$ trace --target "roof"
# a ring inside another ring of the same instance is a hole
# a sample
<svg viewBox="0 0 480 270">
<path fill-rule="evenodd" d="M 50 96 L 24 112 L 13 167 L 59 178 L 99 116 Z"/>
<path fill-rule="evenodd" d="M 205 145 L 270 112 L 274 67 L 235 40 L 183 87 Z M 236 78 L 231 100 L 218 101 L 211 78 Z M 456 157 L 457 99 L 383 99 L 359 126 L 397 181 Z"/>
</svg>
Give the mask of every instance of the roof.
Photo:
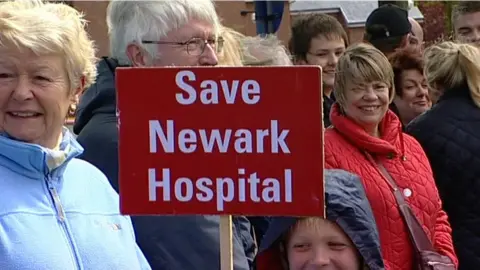
<svg viewBox="0 0 480 270">
<path fill-rule="evenodd" d="M 345 19 L 348 27 L 364 27 L 367 18 L 372 11 L 378 7 L 378 1 L 318 1 L 296 0 L 290 4 L 290 11 L 292 15 L 300 13 L 310 13 L 314 12 L 323 13 L 331 13 L 340 12 Z M 409 16 L 421 22 L 425 19 L 418 7 L 414 6 L 409 11 Z"/>
</svg>

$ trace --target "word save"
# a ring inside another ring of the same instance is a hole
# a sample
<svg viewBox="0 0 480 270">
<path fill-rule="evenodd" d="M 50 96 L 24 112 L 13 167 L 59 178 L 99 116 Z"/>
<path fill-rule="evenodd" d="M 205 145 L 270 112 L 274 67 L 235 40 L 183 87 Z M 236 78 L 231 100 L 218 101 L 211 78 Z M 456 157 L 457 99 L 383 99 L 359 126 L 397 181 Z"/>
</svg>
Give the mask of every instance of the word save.
<svg viewBox="0 0 480 270">
<path fill-rule="evenodd" d="M 239 90 L 240 80 L 234 80 L 230 83 L 226 80 L 220 80 L 221 94 L 219 91 L 219 83 L 213 80 L 205 80 L 201 82 L 200 99 L 201 103 L 206 105 L 213 104 L 219 104 L 220 95 L 223 94 L 224 102 L 227 104 L 234 104 L 236 100 Z M 179 89 L 184 91 L 176 94 L 176 99 L 179 104 L 186 105 L 194 104 L 197 100 L 197 90 L 192 86 L 185 82 L 186 78 L 189 81 L 196 81 L 196 75 L 191 71 L 181 71 L 177 73 L 175 80 Z M 246 104 L 253 105 L 258 103 L 260 99 L 260 86 L 258 82 L 254 80 L 245 80 L 241 85 L 241 95 L 242 101 Z"/>
<path fill-rule="evenodd" d="M 208 203 L 215 202 L 217 212 L 224 212 L 229 202 L 269 203 L 291 203 L 293 199 L 293 178 L 295 174 L 291 168 L 273 168 L 278 173 L 276 177 L 264 174 L 272 173 L 272 170 L 266 172 L 252 171 L 233 161 L 231 165 L 236 167 L 232 174 L 219 176 L 213 165 L 208 175 L 195 175 L 195 177 L 185 177 L 181 171 L 176 171 L 171 168 L 148 168 L 148 175 L 149 201 L 163 200 L 164 203 L 172 201 L 187 203 L 193 201 Z M 237 155 L 241 154 L 256 155 L 268 154 L 291 155 L 291 150 L 288 144 L 290 129 L 282 126 L 278 119 L 265 120 L 263 128 L 249 128 L 248 125 L 241 128 L 229 127 L 224 123 L 216 128 L 199 128 L 177 128 L 181 126 L 172 116 L 171 119 L 163 120 L 152 119 L 148 120 L 149 136 L 149 150 L 151 154 L 187 154 L 202 153 L 211 155 L 228 154 Z M 174 95 L 174 101 L 180 106 L 203 105 L 207 106 L 244 104 L 251 106 L 258 106 L 261 99 L 261 86 L 258 81 L 250 79 L 243 80 L 231 79 L 212 80 L 214 79 L 199 80 L 194 72 L 187 70 L 182 70 L 176 73 L 175 80 L 177 91 Z M 203 154 L 202 157 L 209 158 Z"/>
</svg>

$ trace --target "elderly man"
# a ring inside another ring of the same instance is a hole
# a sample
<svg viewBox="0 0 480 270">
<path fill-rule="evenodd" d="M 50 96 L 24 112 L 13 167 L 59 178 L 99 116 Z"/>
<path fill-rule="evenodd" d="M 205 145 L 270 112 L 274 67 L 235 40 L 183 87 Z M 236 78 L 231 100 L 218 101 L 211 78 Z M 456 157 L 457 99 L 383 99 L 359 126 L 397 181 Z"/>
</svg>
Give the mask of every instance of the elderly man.
<svg viewBox="0 0 480 270">
<path fill-rule="evenodd" d="M 409 21 L 411 25 L 411 28 L 410 45 L 411 46 L 417 49 L 421 52 L 423 51 L 424 47 L 424 34 L 423 30 L 421 26 L 414 18 L 410 17 L 409 16 Z"/>
<path fill-rule="evenodd" d="M 116 114 L 115 85 L 115 68 L 119 66 L 131 66 L 135 67 L 154 66 L 215 66 L 217 62 L 217 53 L 222 47 L 217 36 L 220 25 L 212 0 L 128 1 L 113 0 L 109 5 L 107 12 L 107 20 L 109 31 L 111 58 L 103 58 L 98 65 L 98 75 L 96 84 L 89 88 L 82 98 L 78 108 L 74 130 L 78 135 L 78 140 L 85 148 L 83 158 L 96 166 L 106 174 L 114 188 L 118 191 L 118 136 Z M 219 216 L 149 216 L 132 218 L 138 243 L 153 269 L 219 269 Z M 234 217 L 233 240 L 234 270 L 250 270 L 255 249 L 250 224 L 245 217 Z M 139 89 L 138 95 L 150 89 Z"/>
<path fill-rule="evenodd" d="M 461 42 L 468 43 L 474 43 L 477 47 L 480 46 L 480 2 L 476 1 L 460 1 L 454 8 L 452 12 L 452 22 L 456 39 Z"/>
</svg>

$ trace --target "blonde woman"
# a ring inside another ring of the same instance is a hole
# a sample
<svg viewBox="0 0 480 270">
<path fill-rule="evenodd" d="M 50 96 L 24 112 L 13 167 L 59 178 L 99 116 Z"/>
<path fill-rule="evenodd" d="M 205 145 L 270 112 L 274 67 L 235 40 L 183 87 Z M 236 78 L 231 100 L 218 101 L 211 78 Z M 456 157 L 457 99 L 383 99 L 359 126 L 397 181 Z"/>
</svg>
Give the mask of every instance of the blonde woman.
<svg viewBox="0 0 480 270">
<path fill-rule="evenodd" d="M 279 39 L 274 35 L 268 35 L 264 37 L 260 36 L 246 36 L 239 32 L 227 27 L 222 26 L 220 35 L 224 41 L 223 51 L 219 55 L 219 64 L 227 66 L 289 66 L 293 65 L 288 51 Z"/>
<path fill-rule="evenodd" d="M 69 107 L 84 88 L 92 84 L 96 75 L 94 46 L 85 29 L 85 22 L 76 10 L 66 5 L 36 1 L 0 2 L 0 269 L 5 270 L 21 269 L 26 270 L 109 269 L 130 270 L 151 269 L 136 244 L 132 225 L 129 218 L 119 213 L 119 199 L 104 174 L 92 165 L 76 158 L 83 150 L 74 137 L 63 125 Z"/>
<path fill-rule="evenodd" d="M 480 262 L 480 250 L 478 246 L 480 240 L 480 179 L 480 50 L 473 45 L 445 42 L 429 47 L 425 52 L 425 72 L 429 86 L 439 91 L 439 100 L 433 108 L 410 123 L 407 127 L 407 132 L 414 136 L 420 143 L 428 156 L 443 203 L 445 210 L 449 216 L 453 231 L 453 239 L 459 260 L 461 269 L 478 269 Z"/>
<path fill-rule="evenodd" d="M 221 51 L 218 56 L 219 65 L 224 66 L 243 66 L 242 59 L 243 59 L 242 52 L 243 54 L 241 43 L 242 40 L 245 36 L 239 32 L 238 32 L 231 28 L 224 26 L 220 27 L 220 37 L 223 41 L 223 47 Z"/>
<path fill-rule="evenodd" d="M 456 257 L 453 247 L 450 227 L 438 194 L 428 160 L 417 141 L 409 135 L 403 133 L 400 120 L 388 107 L 395 97 L 394 76 L 392 68 L 386 56 L 372 45 L 358 44 L 348 48 L 337 64 L 334 91 L 337 102 L 333 105 L 330 115 L 332 126 L 325 131 L 325 167 L 343 169 L 360 176 L 378 226 L 383 257 L 386 269 L 397 270 L 411 270 L 415 263 L 414 247 L 410 239 L 408 228 L 404 223 L 394 192 L 399 189 L 436 250 L 443 255 L 447 256 L 452 263 L 456 263 Z M 396 182 L 397 189 L 391 182 Z"/>
<path fill-rule="evenodd" d="M 278 38 L 276 35 L 268 35 L 264 37 L 258 36 L 247 36 L 243 38 L 241 43 L 243 50 L 243 61 L 244 65 L 249 66 L 292 66 L 293 64 L 286 48 Z"/>
</svg>

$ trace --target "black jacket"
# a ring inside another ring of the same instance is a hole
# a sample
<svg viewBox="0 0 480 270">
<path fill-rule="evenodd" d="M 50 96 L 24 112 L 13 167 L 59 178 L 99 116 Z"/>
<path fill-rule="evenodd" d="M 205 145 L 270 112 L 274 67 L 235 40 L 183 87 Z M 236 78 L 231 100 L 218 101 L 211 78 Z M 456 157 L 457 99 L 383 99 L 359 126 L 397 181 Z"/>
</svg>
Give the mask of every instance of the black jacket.
<svg viewBox="0 0 480 270">
<path fill-rule="evenodd" d="M 219 269 L 219 216 L 131 216 L 138 244 L 142 250 L 153 269 L 164 270 Z M 99 62 L 97 82 L 87 90 L 81 99 L 77 112 L 74 131 L 78 136 L 78 140 L 85 149 L 84 154 L 80 157 L 96 166 L 105 173 L 114 188 L 118 191 L 118 135 L 116 114 L 115 69 L 118 65 L 116 60 L 105 58 Z M 233 217 L 233 240 L 234 270 L 246 270 L 252 268 L 255 247 L 251 233 L 251 227 L 249 221 L 244 217 Z"/>
<path fill-rule="evenodd" d="M 336 101 L 336 100 L 333 93 L 332 92 L 330 97 L 323 95 L 323 113 L 324 127 L 326 128 L 330 126 L 331 124 L 330 118 L 330 114 L 331 108 Z"/>
<path fill-rule="evenodd" d="M 453 239 L 459 262 L 459 270 L 479 269 L 480 265 L 480 109 L 474 103 L 470 96 L 468 87 L 464 86 L 446 91 L 437 104 L 430 110 L 415 119 L 407 126 L 406 131 L 418 140 L 429 158 L 439 192 L 453 230 Z"/>
</svg>

